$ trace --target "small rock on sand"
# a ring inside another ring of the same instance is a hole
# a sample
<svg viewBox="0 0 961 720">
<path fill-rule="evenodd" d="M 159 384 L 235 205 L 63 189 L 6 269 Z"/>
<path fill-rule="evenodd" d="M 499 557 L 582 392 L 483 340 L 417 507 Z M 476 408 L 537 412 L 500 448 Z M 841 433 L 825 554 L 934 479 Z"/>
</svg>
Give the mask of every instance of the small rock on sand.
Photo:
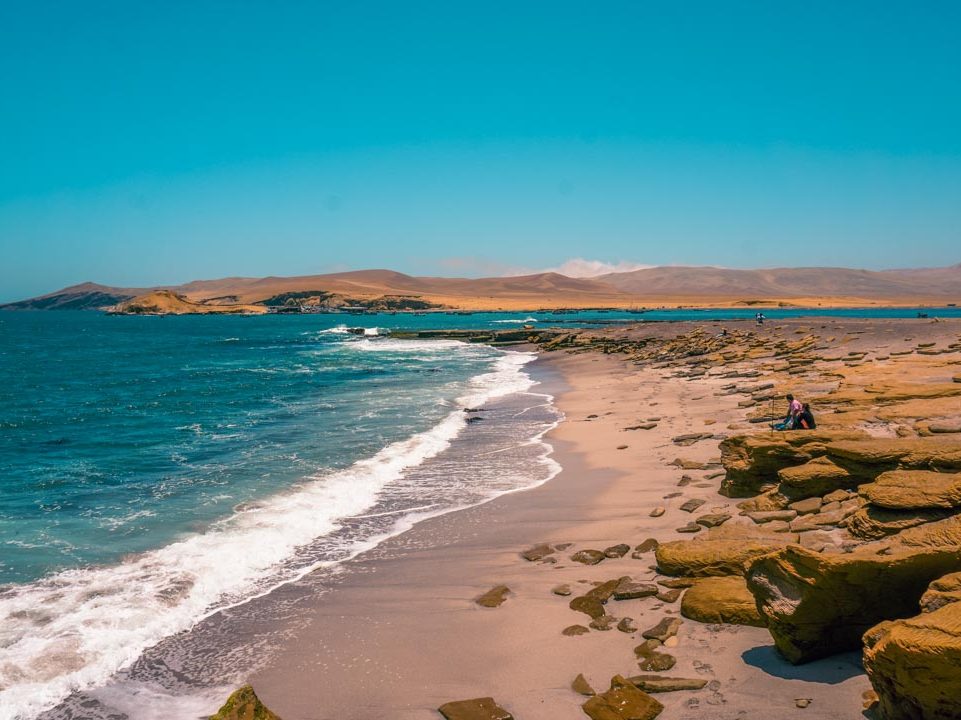
<svg viewBox="0 0 961 720">
<path fill-rule="evenodd" d="M 644 553 L 649 552 L 656 549 L 659 544 L 657 540 L 652 538 L 648 538 L 641 543 L 635 547 L 635 551 L 640 553 Z"/>
<path fill-rule="evenodd" d="M 642 633 L 642 637 L 653 640 L 657 640 L 663 643 L 670 637 L 675 636 L 683 622 L 681 619 L 674 617 L 664 617 L 658 624 Z"/>
<path fill-rule="evenodd" d="M 809 707 L 812 701 L 810 698 L 799 698 L 795 700 L 795 704 L 797 708 L 803 709 Z"/>
<path fill-rule="evenodd" d="M 697 533 L 701 531 L 702 527 L 695 522 L 691 522 L 675 530 L 680 533 Z"/>
<path fill-rule="evenodd" d="M 603 552 L 606 558 L 620 558 L 627 554 L 630 550 L 630 546 L 623 543 L 606 548 Z"/>
<path fill-rule="evenodd" d="M 702 499 L 690 499 L 681 505 L 680 508 L 682 510 L 690 513 L 696 510 L 703 505 L 706 501 Z"/>
<path fill-rule="evenodd" d="M 666 603 L 675 603 L 681 595 L 683 589 L 677 588 L 671 589 L 664 589 L 658 592 L 655 597 L 659 600 Z"/>
<path fill-rule="evenodd" d="M 592 620 L 589 624 L 590 628 L 600 631 L 610 631 L 617 621 L 617 619 L 613 616 L 605 614 Z"/>
<path fill-rule="evenodd" d="M 443 705 L 437 709 L 446 720 L 513 720 L 513 716 L 501 707 L 490 697 L 450 702 Z"/>
<path fill-rule="evenodd" d="M 567 596 L 571 595 L 572 591 L 569 585 L 564 584 L 553 587 L 551 591 L 553 594 L 561 596 Z"/>
<path fill-rule="evenodd" d="M 636 599 L 653 596 L 658 592 L 657 586 L 649 583 L 643 583 L 634 581 L 628 577 L 621 579 L 615 588 L 613 594 L 614 599 L 620 601 L 625 600 Z"/>
<path fill-rule="evenodd" d="M 635 623 L 633 619 L 629 617 L 625 617 L 620 620 L 617 624 L 617 629 L 622 632 L 630 634 L 636 632 L 637 628 Z"/>
<path fill-rule="evenodd" d="M 659 506 L 653 509 L 649 512 L 650 517 L 660 517 L 664 515 L 666 511 L 664 507 Z"/>
<path fill-rule="evenodd" d="M 596 565 L 605 559 L 605 553 L 601 551 L 592 549 L 586 549 L 577 552 L 570 556 L 570 560 L 588 565 Z"/>
<path fill-rule="evenodd" d="M 522 552 L 521 554 L 523 558 L 529 561 L 539 561 L 555 552 L 555 548 L 548 544 L 539 544 Z"/>
<path fill-rule="evenodd" d="M 475 603 L 483 607 L 491 608 L 495 608 L 501 605 L 506 599 L 510 591 L 508 587 L 504 585 L 499 585 L 488 591 L 479 597 L 475 599 Z"/>
<path fill-rule="evenodd" d="M 571 684 L 571 689 L 577 693 L 586 696 L 592 696 L 596 694 L 595 690 L 591 686 L 584 676 L 579 673 L 574 679 Z"/>
<path fill-rule="evenodd" d="M 562 634 L 566 636 L 576 636 L 586 634 L 590 632 L 589 628 L 579 624 L 575 624 L 567 627 L 562 630 Z"/>
</svg>

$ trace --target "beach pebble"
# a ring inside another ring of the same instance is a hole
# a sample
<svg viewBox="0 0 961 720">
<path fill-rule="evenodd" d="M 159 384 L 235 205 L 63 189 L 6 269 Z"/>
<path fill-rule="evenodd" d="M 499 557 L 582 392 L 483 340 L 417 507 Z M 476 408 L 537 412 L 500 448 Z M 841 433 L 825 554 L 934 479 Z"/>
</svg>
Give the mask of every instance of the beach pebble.
<svg viewBox="0 0 961 720">
<path fill-rule="evenodd" d="M 613 591 L 613 598 L 618 601 L 634 599 L 638 599 L 655 595 L 658 591 L 657 586 L 649 583 L 634 582 L 630 577 L 622 577 Z"/>
<path fill-rule="evenodd" d="M 562 584 L 554 587 L 551 591 L 553 594 L 561 596 L 569 596 L 572 592 L 570 586 L 566 584 Z"/>
<path fill-rule="evenodd" d="M 680 508 L 683 511 L 690 513 L 694 511 L 703 505 L 706 501 L 702 499 L 690 499 L 681 505 Z"/>
<path fill-rule="evenodd" d="M 625 617 L 620 620 L 617 624 L 617 629 L 622 632 L 630 634 L 637 631 L 637 627 L 633 619 L 629 617 Z"/>
<path fill-rule="evenodd" d="M 615 449 L 619 450 L 628 449 L 629 446 L 627 445 L 620 445 Z"/>
<path fill-rule="evenodd" d="M 702 530 L 702 526 L 697 524 L 696 522 L 691 522 L 686 525 L 676 529 L 676 532 L 681 533 L 691 533 L 691 534 L 700 532 Z"/>
<path fill-rule="evenodd" d="M 795 704 L 797 708 L 803 709 L 809 707 L 812 701 L 810 698 L 799 698 L 795 700 Z"/>
<path fill-rule="evenodd" d="M 664 515 L 666 511 L 664 507 L 659 506 L 653 509 L 649 512 L 650 517 L 660 517 Z"/>
<path fill-rule="evenodd" d="M 590 632 L 589 628 L 579 624 L 575 624 L 567 627 L 562 630 L 562 634 L 566 636 L 576 636 L 586 634 Z"/>
</svg>

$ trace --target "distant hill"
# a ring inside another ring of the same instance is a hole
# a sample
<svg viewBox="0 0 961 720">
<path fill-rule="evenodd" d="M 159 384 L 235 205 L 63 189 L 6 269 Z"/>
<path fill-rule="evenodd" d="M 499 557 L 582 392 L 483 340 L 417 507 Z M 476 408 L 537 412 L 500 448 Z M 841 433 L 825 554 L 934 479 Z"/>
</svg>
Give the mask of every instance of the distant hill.
<svg viewBox="0 0 961 720">
<path fill-rule="evenodd" d="M 0 309 L 37 310 L 68 310 L 103 309 L 147 292 L 149 288 L 121 288 L 105 286 L 90 282 L 85 282 L 55 292 L 21 301 L 0 305 Z"/>
<path fill-rule="evenodd" d="M 689 305 L 742 306 L 789 304 L 834 306 L 881 304 L 939 304 L 961 302 L 961 264 L 943 268 L 873 271 L 838 268 L 785 268 L 746 270 L 709 267 L 656 267 L 589 278 L 574 278 L 551 272 L 519 276 L 472 279 L 411 276 L 390 270 L 378 269 L 296 277 L 230 278 L 194 281 L 178 286 L 155 288 L 122 288 L 86 283 L 0 307 L 4 309 L 106 309 L 116 306 L 124 312 L 155 306 L 157 312 L 245 312 L 250 308 L 310 305 L 321 307 L 360 305 L 374 309 L 409 309 L 448 308 L 482 310 L 518 310 Z"/>
<path fill-rule="evenodd" d="M 268 311 L 267 307 L 260 305 L 232 304 L 204 304 L 191 301 L 181 295 L 169 290 L 155 290 L 122 302 L 111 308 L 113 312 L 125 314 L 262 314 Z"/>
<path fill-rule="evenodd" d="M 625 293 L 644 298 L 687 298 L 693 300 L 753 301 L 760 300 L 822 299 L 833 300 L 848 298 L 864 301 L 883 301 L 898 302 L 961 299 L 961 264 L 943 268 L 904 270 L 873 271 L 838 268 L 783 268 L 750 270 L 709 267 L 657 267 L 599 276 L 593 279 L 613 286 Z"/>
</svg>

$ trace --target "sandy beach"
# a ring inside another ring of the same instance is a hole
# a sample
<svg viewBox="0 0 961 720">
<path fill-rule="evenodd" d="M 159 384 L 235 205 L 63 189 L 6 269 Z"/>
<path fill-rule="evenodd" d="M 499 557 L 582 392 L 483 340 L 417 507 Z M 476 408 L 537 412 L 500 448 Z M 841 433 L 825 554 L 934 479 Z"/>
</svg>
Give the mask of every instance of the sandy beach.
<svg viewBox="0 0 961 720">
<path fill-rule="evenodd" d="M 571 690 L 571 682 L 580 672 L 598 692 L 606 690 L 612 675 L 638 675 L 634 649 L 647 629 L 680 612 L 676 597 L 609 600 L 606 613 L 634 621 L 626 627 L 566 637 L 561 630 L 591 618 L 568 607 L 569 600 L 599 583 L 624 576 L 643 582 L 667 579 L 656 572 L 654 554 L 632 551 L 650 537 L 662 543 L 687 537 L 676 532 L 694 517 L 680 508 L 687 500 L 704 500 L 697 513 L 731 514 L 730 527 L 751 522 L 738 516 L 735 499 L 718 494 L 721 470 L 718 440 L 739 430 L 765 432 L 742 421 L 758 407 L 738 407 L 744 395 L 722 393 L 731 382 L 718 373 L 679 378 L 677 363 L 638 366 L 615 354 L 545 352 L 533 370 L 567 418 L 547 437 L 563 470 L 543 486 L 424 522 L 352 562 L 337 587 L 317 601 L 309 626 L 296 632 L 277 659 L 250 679 L 265 704 L 285 720 L 342 718 L 436 718 L 438 705 L 454 700 L 491 695 L 517 718 L 579 718 L 584 697 Z M 769 632 L 765 628 L 686 621 L 665 645 L 677 663 L 665 676 L 708 680 L 701 690 L 659 693 L 664 718 L 768 718 L 779 715 L 815 718 L 861 717 L 864 692 L 871 690 L 856 651 L 794 667 L 775 651 Z M 843 346 L 852 358 L 862 346 L 881 358 L 869 369 L 876 374 L 901 346 L 915 348 L 926 336 L 957 342 L 957 327 L 951 324 L 844 321 L 817 322 L 825 346 Z M 568 559 L 578 550 L 611 548 L 623 542 L 633 550 L 590 567 Z M 811 332 L 811 322 L 792 321 L 757 329 L 757 335 L 791 339 Z M 541 561 L 527 562 L 520 553 L 536 544 L 571 545 Z M 487 609 L 474 600 L 500 584 L 510 589 L 504 603 Z M 921 380 L 917 356 L 907 353 L 897 358 Z M 678 444 L 671 439 L 689 433 L 715 434 L 699 442 Z M 659 327 L 654 334 L 682 335 L 696 326 Z M 604 330 L 604 334 L 643 333 L 643 328 Z M 959 352 L 949 350 L 937 360 L 956 363 Z M 551 592 L 560 585 L 570 586 L 570 597 Z M 824 381 L 814 373 L 805 380 L 813 388 Z M 755 328 L 735 323 L 726 326 L 753 333 Z M 780 387 L 784 378 L 764 368 Z M 698 470 L 671 464 L 679 458 Z M 825 370 L 849 365 L 836 359 Z M 661 517 L 649 516 L 659 506 L 666 510 Z"/>
</svg>

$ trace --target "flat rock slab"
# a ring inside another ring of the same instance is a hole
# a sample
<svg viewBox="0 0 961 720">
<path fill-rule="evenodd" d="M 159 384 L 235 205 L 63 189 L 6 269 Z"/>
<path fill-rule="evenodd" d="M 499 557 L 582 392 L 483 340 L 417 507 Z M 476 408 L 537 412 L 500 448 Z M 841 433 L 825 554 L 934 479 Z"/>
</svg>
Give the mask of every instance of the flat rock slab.
<svg viewBox="0 0 961 720">
<path fill-rule="evenodd" d="M 702 530 L 702 526 L 697 523 L 693 521 L 685 525 L 676 529 L 676 532 L 681 533 L 691 533 L 691 534 L 700 532 Z"/>
<path fill-rule="evenodd" d="M 708 683 L 707 679 L 683 678 L 675 678 L 657 675 L 638 675 L 627 678 L 635 687 L 649 693 L 681 691 L 693 691 L 703 689 Z"/>
<path fill-rule="evenodd" d="M 490 697 L 448 702 L 437 709 L 446 720 L 514 720 L 512 715 L 501 707 Z"/>
<path fill-rule="evenodd" d="M 730 520 L 732 516 L 726 513 L 713 513 L 700 516 L 695 520 L 696 524 L 709 528 L 719 526 Z"/>
<path fill-rule="evenodd" d="M 680 508 L 682 510 L 689 513 L 693 512 L 705 504 L 706 501 L 702 499 L 690 499 L 681 505 Z"/>
<path fill-rule="evenodd" d="M 577 552 L 569 557 L 573 561 L 588 565 L 595 565 L 604 560 L 606 556 L 603 551 L 591 549 L 586 549 Z"/>
<path fill-rule="evenodd" d="M 475 603 L 483 607 L 491 608 L 495 608 L 504 603 L 511 590 L 506 585 L 499 585 L 491 589 L 482 595 L 475 599 Z"/>
<path fill-rule="evenodd" d="M 581 707 L 591 720 L 654 720 L 664 709 L 663 705 L 655 699 L 619 675 L 612 678 L 610 689 L 587 700 Z"/>
<path fill-rule="evenodd" d="M 649 583 L 643 583 L 634 581 L 629 578 L 624 578 L 618 584 L 614 590 L 613 595 L 614 599 L 619 601 L 624 600 L 636 599 L 653 596 L 657 594 L 658 590 L 657 586 Z"/>
<path fill-rule="evenodd" d="M 798 511 L 791 509 L 786 510 L 761 511 L 753 512 L 748 512 L 747 517 L 757 524 L 762 524 L 774 521 L 791 521 L 798 515 Z M 820 507 L 820 498 L 819 501 L 815 510 Z"/>
</svg>

